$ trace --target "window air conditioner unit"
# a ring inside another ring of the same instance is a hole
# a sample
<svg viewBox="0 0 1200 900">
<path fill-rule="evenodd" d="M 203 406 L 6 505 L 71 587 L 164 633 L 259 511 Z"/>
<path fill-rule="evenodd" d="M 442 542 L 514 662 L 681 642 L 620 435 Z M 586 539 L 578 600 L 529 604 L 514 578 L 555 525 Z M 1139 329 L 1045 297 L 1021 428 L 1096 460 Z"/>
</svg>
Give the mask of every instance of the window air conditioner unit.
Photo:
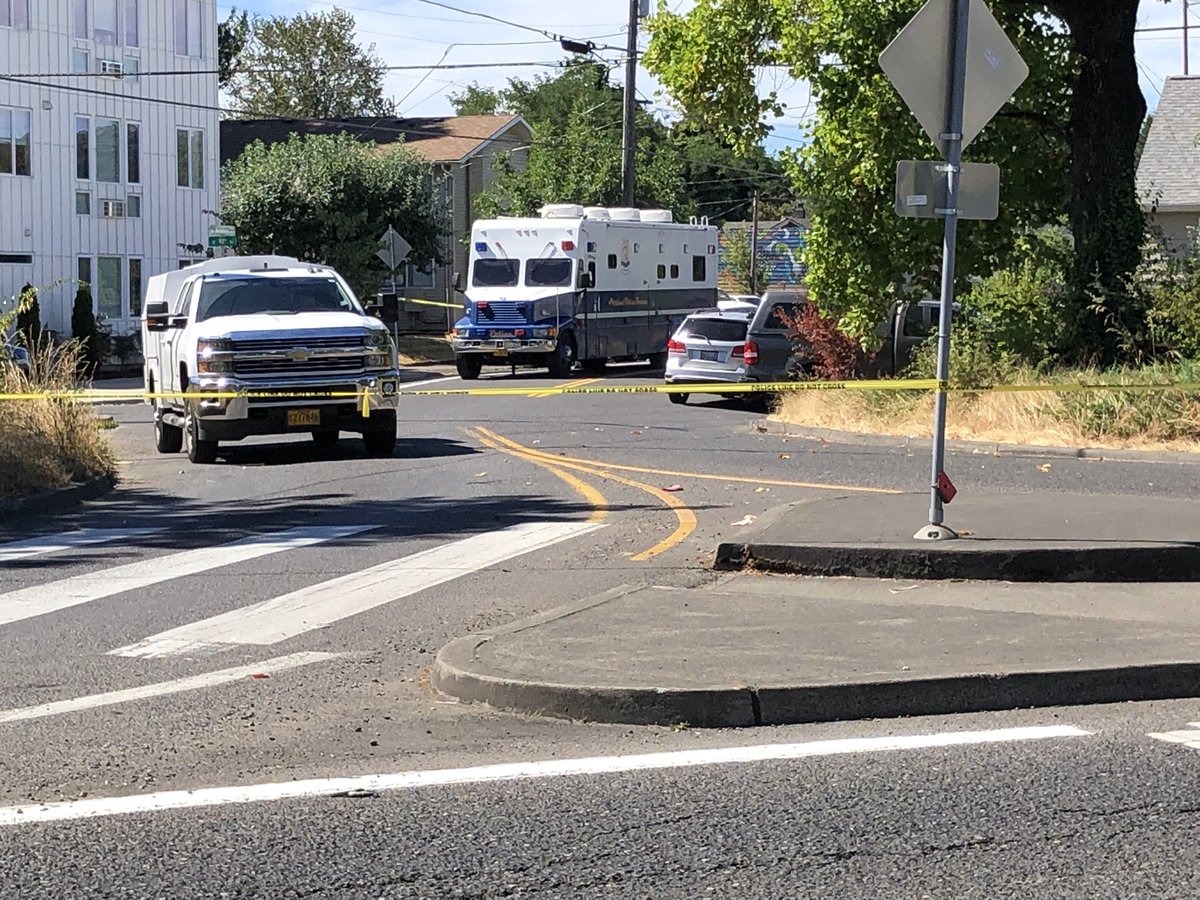
<svg viewBox="0 0 1200 900">
<path fill-rule="evenodd" d="M 101 74 L 119 77 L 123 76 L 123 65 L 120 61 L 106 60 L 100 60 L 100 70 Z"/>
<path fill-rule="evenodd" d="M 124 218 L 126 214 L 125 202 L 120 200 L 104 200 L 102 203 L 101 215 L 105 218 Z"/>
</svg>

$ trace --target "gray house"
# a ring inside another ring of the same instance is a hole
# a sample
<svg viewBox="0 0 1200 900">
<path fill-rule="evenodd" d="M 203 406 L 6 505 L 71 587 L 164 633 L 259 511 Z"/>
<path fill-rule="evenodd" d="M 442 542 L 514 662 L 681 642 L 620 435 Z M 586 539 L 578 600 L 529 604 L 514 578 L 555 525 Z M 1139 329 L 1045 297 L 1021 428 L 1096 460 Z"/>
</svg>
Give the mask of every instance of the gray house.
<svg viewBox="0 0 1200 900">
<path fill-rule="evenodd" d="M 1171 251 L 1178 255 L 1197 252 L 1198 230 L 1200 226 L 1200 76 L 1176 76 L 1167 78 L 1146 139 L 1137 174 L 1137 186 L 1139 197 L 1152 222 L 1161 232 Z"/>
</svg>

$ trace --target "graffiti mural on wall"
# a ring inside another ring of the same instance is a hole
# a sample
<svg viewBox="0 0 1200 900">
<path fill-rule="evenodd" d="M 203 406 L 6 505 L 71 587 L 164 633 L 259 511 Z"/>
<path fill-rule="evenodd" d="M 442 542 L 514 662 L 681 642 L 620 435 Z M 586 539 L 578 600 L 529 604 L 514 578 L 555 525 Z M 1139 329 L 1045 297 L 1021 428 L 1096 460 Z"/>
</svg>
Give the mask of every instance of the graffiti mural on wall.
<svg viewBox="0 0 1200 900">
<path fill-rule="evenodd" d="M 803 262 L 804 236 L 807 229 L 794 219 L 786 219 L 776 223 L 760 223 L 757 247 L 759 256 L 766 264 L 766 269 L 769 274 L 766 282 L 768 286 L 786 286 L 803 284 L 808 269 Z M 725 250 L 727 235 L 732 239 L 747 240 L 752 226 L 747 222 L 727 222 L 720 235 L 719 273 L 727 274 L 727 267 Z"/>
</svg>

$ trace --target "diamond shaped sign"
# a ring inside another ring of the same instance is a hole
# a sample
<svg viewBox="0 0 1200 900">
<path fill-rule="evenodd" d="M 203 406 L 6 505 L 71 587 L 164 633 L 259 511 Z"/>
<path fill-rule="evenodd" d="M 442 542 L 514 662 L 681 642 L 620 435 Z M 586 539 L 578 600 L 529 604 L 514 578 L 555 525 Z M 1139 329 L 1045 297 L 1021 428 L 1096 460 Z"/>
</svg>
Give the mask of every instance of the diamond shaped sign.
<svg viewBox="0 0 1200 900">
<path fill-rule="evenodd" d="M 951 73 L 949 54 L 953 5 L 957 0 L 928 0 L 909 23 L 882 53 L 879 62 L 887 76 L 944 156 L 946 151 L 940 136 L 945 132 Z M 986 5 L 983 0 L 970 0 L 962 141 L 963 149 L 973 140 L 1028 76 L 1028 67 Z"/>
</svg>

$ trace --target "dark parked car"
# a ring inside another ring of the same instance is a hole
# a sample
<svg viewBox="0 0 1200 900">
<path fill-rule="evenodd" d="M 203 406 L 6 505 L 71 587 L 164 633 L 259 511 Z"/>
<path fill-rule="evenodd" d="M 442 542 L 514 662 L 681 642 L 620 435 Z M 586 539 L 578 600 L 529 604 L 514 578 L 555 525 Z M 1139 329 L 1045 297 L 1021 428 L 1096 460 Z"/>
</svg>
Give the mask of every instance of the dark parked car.
<svg viewBox="0 0 1200 900">
<path fill-rule="evenodd" d="M 14 366 L 28 377 L 31 369 L 30 358 L 27 349 L 12 342 L 0 342 L 0 365 L 10 365 Z"/>
</svg>

